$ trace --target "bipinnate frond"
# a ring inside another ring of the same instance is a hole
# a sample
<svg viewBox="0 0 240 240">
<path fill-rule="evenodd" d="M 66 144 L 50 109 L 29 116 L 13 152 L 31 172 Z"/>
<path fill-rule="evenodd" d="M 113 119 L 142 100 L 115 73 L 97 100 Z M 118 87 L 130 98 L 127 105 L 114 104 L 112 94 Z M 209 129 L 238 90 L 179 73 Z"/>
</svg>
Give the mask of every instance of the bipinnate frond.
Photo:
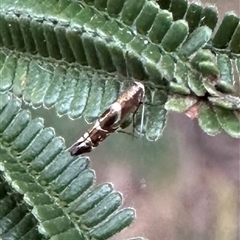
<svg viewBox="0 0 240 240">
<path fill-rule="evenodd" d="M 172 111 L 184 113 L 193 118 L 197 118 L 200 126 L 206 133 L 213 136 L 223 131 L 235 138 L 240 138 L 240 96 L 239 92 L 240 72 L 240 18 L 233 12 L 226 13 L 216 30 L 218 19 L 218 11 L 216 6 L 190 3 L 186 0 L 168 0 L 160 1 L 138 0 L 86 0 L 82 1 L 68 0 L 29 1 L 25 0 L 14 1 L 2 0 L 0 8 L 0 90 L 1 94 L 0 109 L 0 146 L 1 152 L 0 169 L 1 173 L 0 192 L 0 236 L 9 237 L 15 236 L 19 239 L 106 239 L 130 224 L 134 217 L 135 211 L 130 208 L 118 210 L 122 202 L 121 195 L 109 184 L 93 187 L 95 178 L 94 172 L 88 166 L 89 160 L 85 157 L 73 158 L 66 152 L 63 138 L 55 136 L 54 128 L 44 128 L 43 118 L 32 119 L 29 111 L 21 109 L 22 100 L 29 106 L 29 110 L 43 106 L 47 109 L 54 107 L 58 115 L 67 115 L 72 119 L 84 117 L 87 122 L 91 122 L 116 99 L 120 92 L 133 80 L 141 81 L 146 87 L 144 122 L 141 122 L 141 112 L 137 113 L 134 126 L 138 132 L 143 130 L 147 140 L 157 140 L 161 135 L 167 122 L 167 112 Z"/>
<path fill-rule="evenodd" d="M 55 136 L 54 129 L 50 127 L 45 128 L 42 118 L 32 119 L 29 111 L 21 109 L 21 101 L 17 98 L 8 94 L 1 94 L 0 116 L 1 154 L 0 164 L 1 180 L 1 198 L 0 202 L 1 206 L 0 219 L 0 235 L 4 240 L 13 235 L 19 239 L 27 239 L 30 233 L 36 239 L 43 239 L 43 235 L 48 239 L 107 239 L 130 224 L 135 217 L 135 210 L 131 208 L 118 209 L 122 204 L 122 197 L 120 193 L 115 191 L 112 185 L 108 183 L 95 186 L 95 174 L 93 170 L 89 168 L 89 158 L 85 156 L 79 157 L 72 157 L 69 152 L 65 149 L 64 139 Z M 14 216 L 15 220 L 11 221 Z"/>
<path fill-rule="evenodd" d="M 212 32 L 216 26 L 218 18 L 217 8 L 210 5 L 203 6 L 196 3 L 190 4 L 186 1 L 162 1 L 156 2 L 143 0 L 136 2 L 132 0 L 115 2 L 111 0 L 107 1 L 61 1 L 57 3 L 51 1 L 35 3 L 27 2 L 23 0 L 16 2 L 14 6 L 7 1 L 3 2 L 0 16 L 2 23 L 1 39 L 3 62 L 2 75 L 5 80 L 1 90 L 5 91 L 9 89 L 25 92 L 34 89 L 31 93 L 36 99 L 25 94 L 24 99 L 32 105 L 39 105 L 44 104 L 43 97 L 51 101 L 45 105 L 55 104 L 57 111 L 60 115 L 67 114 L 72 118 L 80 117 L 85 112 L 89 116 L 89 109 L 94 108 L 89 119 L 95 119 L 102 109 L 106 108 L 119 92 L 119 75 L 143 81 L 150 94 L 146 97 L 151 105 L 146 108 L 145 133 L 148 140 L 157 140 L 165 127 L 167 111 L 190 112 L 195 112 L 194 116 L 198 117 L 200 126 L 207 134 L 214 135 L 224 130 L 233 137 L 239 137 L 239 97 L 235 83 L 239 81 L 239 74 L 234 75 L 233 68 L 239 73 L 240 58 L 239 57 L 240 49 L 239 45 L 240 33 L 239 17 L 231 12 L 227 12 L 214 36 Z M 24 74 L 26 82 L 9 69 L 9 64 Z M 106 102 L 104 94 L 110 89 L 113 93 Z M 22 90 L 13 85 L 15 75 Z M 52 89 L 57 90 L 53 99 L 49 98 Z M 88 95 L 91 84 L 94 101 Z M 75 86 L 80 87 L 80 91 L 76 90 Z M 25 71 L 20 67 L 23 63 Z M 88 102 L 90 107 L 84 108 Z"/>
</svg>

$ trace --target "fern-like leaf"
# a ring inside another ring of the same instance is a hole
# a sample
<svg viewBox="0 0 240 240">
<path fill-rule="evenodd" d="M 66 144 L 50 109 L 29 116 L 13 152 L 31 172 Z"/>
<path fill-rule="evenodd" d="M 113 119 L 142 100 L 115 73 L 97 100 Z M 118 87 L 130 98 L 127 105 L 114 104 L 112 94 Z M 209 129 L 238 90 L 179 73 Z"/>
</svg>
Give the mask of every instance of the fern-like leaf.
<svg viewBox="0 0 240 240">
<path fill-rule="evenodd" d="M 52 239 L 81 239 L 88 238 L 105 239 L 120 230 L 131 222 L 134 216 L 133 209 L 117 210 L 121 202 L 121 195 L 113 190 L 111 185 L 105 184 L 96 188 L 92 186 L 95 178 L 94 173 L 88 166 L 88 159 L 83 157 L 76 159 L 66 154 L 63 138 L 55 137 L 54 128 L 44 128 L 42 119 L 31 119 L 30 112 L 21 109 L 21 99 L 34 108 L 42 106 L 46 108 L 54 107 L 59 116 L 67 114 L 72 120 L 83 116 L 87 122 L 91 122 L 116 99 L 125 86 L 124 78 L 141 80 L 144 84 L 146 89 L 144 120 L 141 124 L 141 113 L 137 113 L 135 120 L 136 131 L 143 132 L 148 140 L 157 140 L 161 135 L 166 123 L 168 111 L 182 112 L 193 118 L 197 117 L 201 128 L 209 135 L 215 135 L 223 131 L 236 138 L 240 138 L 240 97 L 236 87 L 239 83 L 240 61 L 240 18 L 233 12 L 226 13 L 218 28 L 218 11 L 215 6 L 189 2 L 185 0 L 141 1 L 129 0 L 39 1 L 35 2 L 23 0 L 16 1 L 2 0 L 0 10 L 1 27 L 0 32 L 0 93 L 7 93 L 1 96 L 0 112 L 1 162 L 1 171 L 2 175 L 0 187 L 1 207 L 1 234 L 7 237 L 15 236 L 22 239 L 44 239 L 46 235 Z M 101 211 L 104 204 L 109 205 L 108 209 Z M 12 214 L 20 216 L 13 221 Z M 14 96 L 7 94 L 12 91 Z"/>
<path fill-rule="evenodd" d="M 144 81 L 146 86 L 150 85 L 163 90 L 168 97 L 165 109 L 169 110 L 186 111 L 186 107 L 182 109 L 177 100 L 171 108 L 175 98 L 185 98 L 188 104 L 190 99 L 195 98 L 199 106 L 205 104 L 216 115 L 213 109 L 216 104 L 221 108 L 232 109 L 232 113 L 238 121 L 239 108 L 228 99 L 240 100 L 236 97 L 234 81 L 239 81 L 239 77 L 235 78 L 232 69 L 238 67 L 239 57 L 239 17 L 232 13 L 227 13 L 213 38 L 212 33 L 217 21 L 217 8 L 208 5 L 202 6 L 178 0 L 171 1 L 169 5 L 164 7 L 170 11 L 160 9 L 158 4 L 150 1 L 141 1 L 136 4 L 134 0 L 122 1 L 116 4 L 111 1 L 82 1 L 78 3 L 69 1 L 62 1 L 55 5 L 53 12 L 49 12 L 49 3 L 41 2 L 33 5 L 22 0 L 17 2 L 14 8 L 5 0 L 1 9 L 1 17 L 4 24 L 1 35 L 3 46 L 9 49 L 14 49 L 19 52 L 27 51 L 31 54 L 38 54 L 44 57 L 58 60 L 62 59 L 69 63 L 77 62 L 76 69 L 67 65 L 62 68 L 54 60 L 52 64 L 38 62 L 39 58 L 36 55 L 36 62 L 24 56 L 8 52 L 2 70 L 2 75 L 5 79 L 0 90 L 5 91 L 12 88 L 18 91 L 24 91 L 24 99 L 35 107 L 43 104 L 45 94 L 50 102 L 44 104 L 47 106 L 56 102 L 55 106 L 59 115 L 67 114 L 72 118 L 80 117 L 85 111 L 86 119 L 89 123 L 98 116 L 100 112 L 110 104 L 110 99 L 101 106 L 101 101 L 93 101 L 104 97 L 104 90 L 107 85 L 112 85 L 106 79 L 106 73 L 111 78 L 118 78 L 110 73 L 116 73 Z M 156 140 L 161 134 L 166 122 L 166 115 L 159 121 L 159 117 L 150 121 L 146 120 L 149 125 L 146 129 L 158 132 L 154 137 L 148 137 L 148 130 L 146 130 L 146 137 L 150 140 Z M 92 91 L 87 92 L 89 88 L 80 79 L 86 79 L 87 71 L 77 64 L 90 66 L 92 70 L 101 69 L 105 71 L 102 76 L 95 72 L 91 73 L 90 79 Z M 111 102 L 115 98 L 120 88 L 113 82 Z M 25 85 L 24 78 L 19 78 L 18 72 L 24 71 L 27 80 Z M 15 76 L 17 76 L 18 86 L 11 85 Z M 35 9 L 38 15 L 30 13 L 30 9 Z M 88 98 L 78 99 L 85 94 L 89 94 Z M 200 116 L 200 108 L 196 107 L 197 112 L 196 116 Z M 215 97 L 221 95 L 221 101 L 216 101 Z M 192 13 L 193 9 L 197 9 L 197 16 Z M 56 92 L 51 100 L 51 90 Z M 189 104 L 187 110 L 191 110 L 194 106 Z M 240 133 L 230 134 L 237 137 Z M 94 93 L 95 97 L 91 97 L 90 93 Z M 26 32 L 26 23 L 29 27 Z M 159 129 L 153 126 L 160 125 Z M 22 69 L 21 64 L 26 64 Z M 38 65 L 42 65 L 42 71 Z M 149 116 L 147 108 L 146 116 Z M 79 98 L 75 97 L 79 93 Z"/>
<path fill-rule="evenodd" d="M 126 208 L 118 210 L 122 203 L 122 198 L 119 192 L 114 191 L 112 185 L 107 183 L 96 187 L 93 186 L 95 182 L 95 174 L 93 170 L 89 168 L 89 159 L 86 157 L 71 157 L 68 151 L 65 150 L 64 141 L 61 137 L 55 137 L 55 133 L 53 128 L 44 128 L 42 119 L 31 119 L 31 114 L 25 110 L 21 110 L 21 101 L 15 97 L 4 93 L 1 97 L 0 125 L 1 139 L 1 154 L 0 169 L 2 177 L 8 185 L 7 186 L 11 191 L 15 191 L 19 195 L 18 206 L 13 202 L 16 201 L 6 194 L 5 185 L 0 186 L 4 188 L 2 191 L 1 210 L 3 206 L 0 221 L 2 222 L 1 229 L 1 235 L 4 240 L 16 230 L 19 238 L 25 238 L 28 231 L 36 231 L 36 226 L 43 236 L 53 239 L 86 239 L 91 237 L 97 239 L 107 239 L 130 224 L 133 220 L 135 216 L 135 211 L 130 208 Z M 14 222 L 10 221 L 13 215 L 11 214 L 20 214 L 19 218 Z"/>
</svg>

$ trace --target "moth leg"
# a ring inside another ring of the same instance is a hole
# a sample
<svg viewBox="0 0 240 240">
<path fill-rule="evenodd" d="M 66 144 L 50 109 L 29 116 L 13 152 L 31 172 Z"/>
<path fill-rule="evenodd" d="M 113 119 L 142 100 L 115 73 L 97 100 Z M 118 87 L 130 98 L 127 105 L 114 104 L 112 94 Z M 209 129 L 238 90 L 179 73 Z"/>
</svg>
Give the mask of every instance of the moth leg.
<svg viewBox="0 0 240 240">
<path fill-rule="evenodd" d="M 141 105 L 143 105 L 141 119 L 141 129 L 140 127 L 142 133 L 143 126 L 144 114 L 144 109 L 145 111 L 144 104 L 146 104 L 141 101 L 138 106 L 137 108 L 133 113 L 132 119 L 133 125 L 132 134 L 134 135 L 136 125 L 135 127 L 135 120 L 134 122 L 136 114 L 139 109 Z"/>
<path fill-rule="evenodd" d="M 125 131 L 120 129 L 119 129 L 115 132 L 120 133 L 122 133 L 132 136 L 132 138 L 136 138 L 138 137 L 134 135 L 130 132 Z"/>
<path fill-rule="evenodd" d="M 143 131 L 143 123 L 144 119 L 145 107 L 143 103 L 141 118 L 141 125 L 140 130 L 142 134 Z"/>
<path fill-rule="evenodd" d="M 134 138 L 138 138 L 134 135 L 134 133 L 129 132 L 122 130 L 125 129 L 131 125 L 132 123 L 132 116 L 130 115 L 121 123 L 120 127 L 121 128 L 117 130 L 117 132 L 122 133 L 124 133 L 130 135 Z"/>
</svg>

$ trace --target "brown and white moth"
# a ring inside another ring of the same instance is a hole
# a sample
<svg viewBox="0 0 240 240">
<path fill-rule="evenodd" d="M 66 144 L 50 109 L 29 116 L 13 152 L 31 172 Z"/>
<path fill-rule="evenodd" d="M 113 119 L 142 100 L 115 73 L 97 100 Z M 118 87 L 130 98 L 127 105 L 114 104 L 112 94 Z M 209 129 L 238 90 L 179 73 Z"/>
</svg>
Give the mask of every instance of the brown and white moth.
<svg viewBox="0 0 240 240">
<path fill-rule="evenodd" d="M 80 139 L 69 148 L 69 151 L 72 156 L 79 155 L 84 153 L 91 152 L 93 148 L 97 147 L 101 141 L 102 142 L 105 139 L 112 133 L 116 131 L 131 113 L 135 113 L 143 102 L 145 91 L 144 85 L 140 82 L 134 81 L 132 86 L 126 89 L 107 110 L 98 118 L 93 126 L 86 132 L 80 138 Z"/>
</svg>

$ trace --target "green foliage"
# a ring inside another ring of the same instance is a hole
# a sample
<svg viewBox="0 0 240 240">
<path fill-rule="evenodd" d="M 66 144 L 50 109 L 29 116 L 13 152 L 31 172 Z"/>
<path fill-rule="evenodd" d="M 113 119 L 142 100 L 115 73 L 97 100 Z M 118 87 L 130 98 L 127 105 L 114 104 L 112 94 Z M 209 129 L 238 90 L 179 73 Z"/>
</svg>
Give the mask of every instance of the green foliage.
<svg viewBox="0 0 240 240">
<path fill-rule="evenodd" d="M 31 230 L 38 228 L 39 232 L 45 236 L 52 239 L 87 239 L 91 237 L 97 239 L 106 239 L 130 224 L 134 218 L 135 214 L 134 210 L 130 208 L 126 208 L 118 210 L 122 203 L 121 193 L 115 192 L 111 184 L 103 184 L 94 188 L 95 176 L 95 172 L 88 167 L 89 161 L 88 157 L 71 157 L 69 153 L 65 150 L 64 139 L 55 136 L 54 128 L 44 128 L 43 123 L 43 119 L 31 119 L 31 114 L 25 110 L 21 110 L 21 101 L 15 97 L 4 94 L 0 96 L 2 104 L 0 115 L 1 153 L 0 168 L 3 180 L 7 181 L 10 186 L 1 185 L 4 190 L 7 186 L 17 194 L 21 196 L 17 202 L 18 206 L 9 201 L 10 193 L 2 191 L 1 207 L 3 207 L 0 221 L 4 222 L 9 221 L 12 216 L 12 211 L 19 214 L 24 210 L 22 221 L 27 221 L 22 226 L 16 221 L 16 227 L 21 228 L 17 234 L 21 237 Z M 1 224 L 0 232 L 3 239 L 14 232 L 11 228 L 14 223 L 11 225 Z M 27 209 L 32 210 L 29 214 Z M 27 224 L 31 220 L 31 225 Z"/>
<path fill-rule="evenodd" d="M 1 35 L 2 43 L 2 68 L 1 75 L 4 80 L 1 85 L 1 91 L 12 89 L 17 96 L 23 95 L 24 100 L 35 107 L 43 105 L 48 107 L 54 105 L 59 115 L 67 114 L 72 118 L 78 118 L 84 114 L 86 120 L 90 122 L 115 99 L 122 87 L 116 72 L 126 77 L 142 80 L 151 93 L 146 97 L 151 105 L 156 105 L 151 96 L 156 88 L 163 90 L 168 97 L 161 107 L 170 110 L 184 112 L 196 108 L 196 116 L 200 116 L 200 107 L 205 103 L 211 116 L 217 117 L 214 106 L 231 109 L 234 117 L 239 120 L 239 98 L 236 91 L 235 82 L 239 81 L 239 76 L 234 76 L 233 69 L 237 68 L 239 73 L 239 17 L 232 13 L 227 13 L 214 37 L 212 32 L 217 22 L 217 9 L 212 6 L 201 6 L 194 3 L 188 5 L 186 1 L 172 1 L 169 7 L 170 11 L 160 9 L 158 3 L 147 1 L 139 1 L 137 5 L 132 1 L 120 1 L 118 5 L 113 1 L 83 1 L 78 3 L 69 1 L 49 2 L 40 2 L 36 4 L 22 0 L 17 2 L 14 7 L 6 1 L 3 2 L 1 13 L 2 27 Z M 155 140 L 160 137 L 166 122 L 167 112 L 161 111 L 162 118 L 159 123 L 159 118 L 148 120 L 148 116 L 159 109 L 152 107 L 146 107 L 146 123 L 145 134 L 147 139 Z M 181 108 L 181 104 L 172 104 L 177 97 L 185 98 L 189 104 L 194 97 L 197 102 L 187 108 Z M 240 131 L 236 131 L 232 136 L 238 137 Z M 34 14 L 29 12 L 31 8 L 35 10 Z M 160 1 L 159 4 L 165 6 L 165 2 Z M 228 127 L 223 129 L 228 133 Z M 108 95 L 111 90 L 113 95 Z M 151 135 L 156 132 L 155 136 Z"/>
<path fill-rule="evenodd" d="M 15 2 L 4 0 L 1 2 L 0 15 L 1 26 L 0 33 L 0 92 L 8 94 L 1 95 L 0 108 L 0 129 L 1 157 L 0 168 L 2 173 L 1 184 L 1 206 L 5 206 L 0 219 L 0 233 L 6 237 L 14 235 L 27 239 L 43 239 L 43 235 L 52 239 L 106 239 L 131 223 L 135 212 L 131 209 L 117 210 L 121 203 L 121 196 L 107 184 L 93 188 L 94 172 L 88 168 L 88 159 L 83 157 L 76 159 L 70 158 L 65 149 L 63 138 L 56 137 L 53 128 L 44 128 L 42 119 L 32 119 L 29 111 L 21 109 L 21 99 L 32 107 L 55 108 L 58 115 L 67 114 L 72 120 L 84 116 L 86 121 L 91 122 L 108 106 L 113 102 L 124 87 L 127 79 L 137 79 L 143 82 L 146 88 L 146 106 L 143 126 L 145 137 L 149 140 L 157 140 L 161 135 L 167 121 L 167 111 L 183 112 L 192 117 L 197 117 L 201 128 L 209 135 L 216 135 L 223 130 L 232 137 L 240 138 L 240 100 L 237 87 L 239 83 L 240 61 L 240 18 L 231 12 L 226 13 L 215 35 L 211 34 L 219 20 L 216 6 L 189 3 L 185 0 L 160 1 L 110 0 L 71 1 L 67 0 L 35 1 L 20 0 Z M 136 130 L 140 132 L 141 118 L 138 114 L 135 119 Z M 12 221 L 14 211 L 19 216 L 25 216 L 21 222 Z M 233 68 L 238 72 L 234 76 Z M 104 204 L 110 207 L 104 210 Z M 7 225 L 9 220 L 13 225 Z M 76 165 L 78 170 L 74 173 Z"/>
</svg>

